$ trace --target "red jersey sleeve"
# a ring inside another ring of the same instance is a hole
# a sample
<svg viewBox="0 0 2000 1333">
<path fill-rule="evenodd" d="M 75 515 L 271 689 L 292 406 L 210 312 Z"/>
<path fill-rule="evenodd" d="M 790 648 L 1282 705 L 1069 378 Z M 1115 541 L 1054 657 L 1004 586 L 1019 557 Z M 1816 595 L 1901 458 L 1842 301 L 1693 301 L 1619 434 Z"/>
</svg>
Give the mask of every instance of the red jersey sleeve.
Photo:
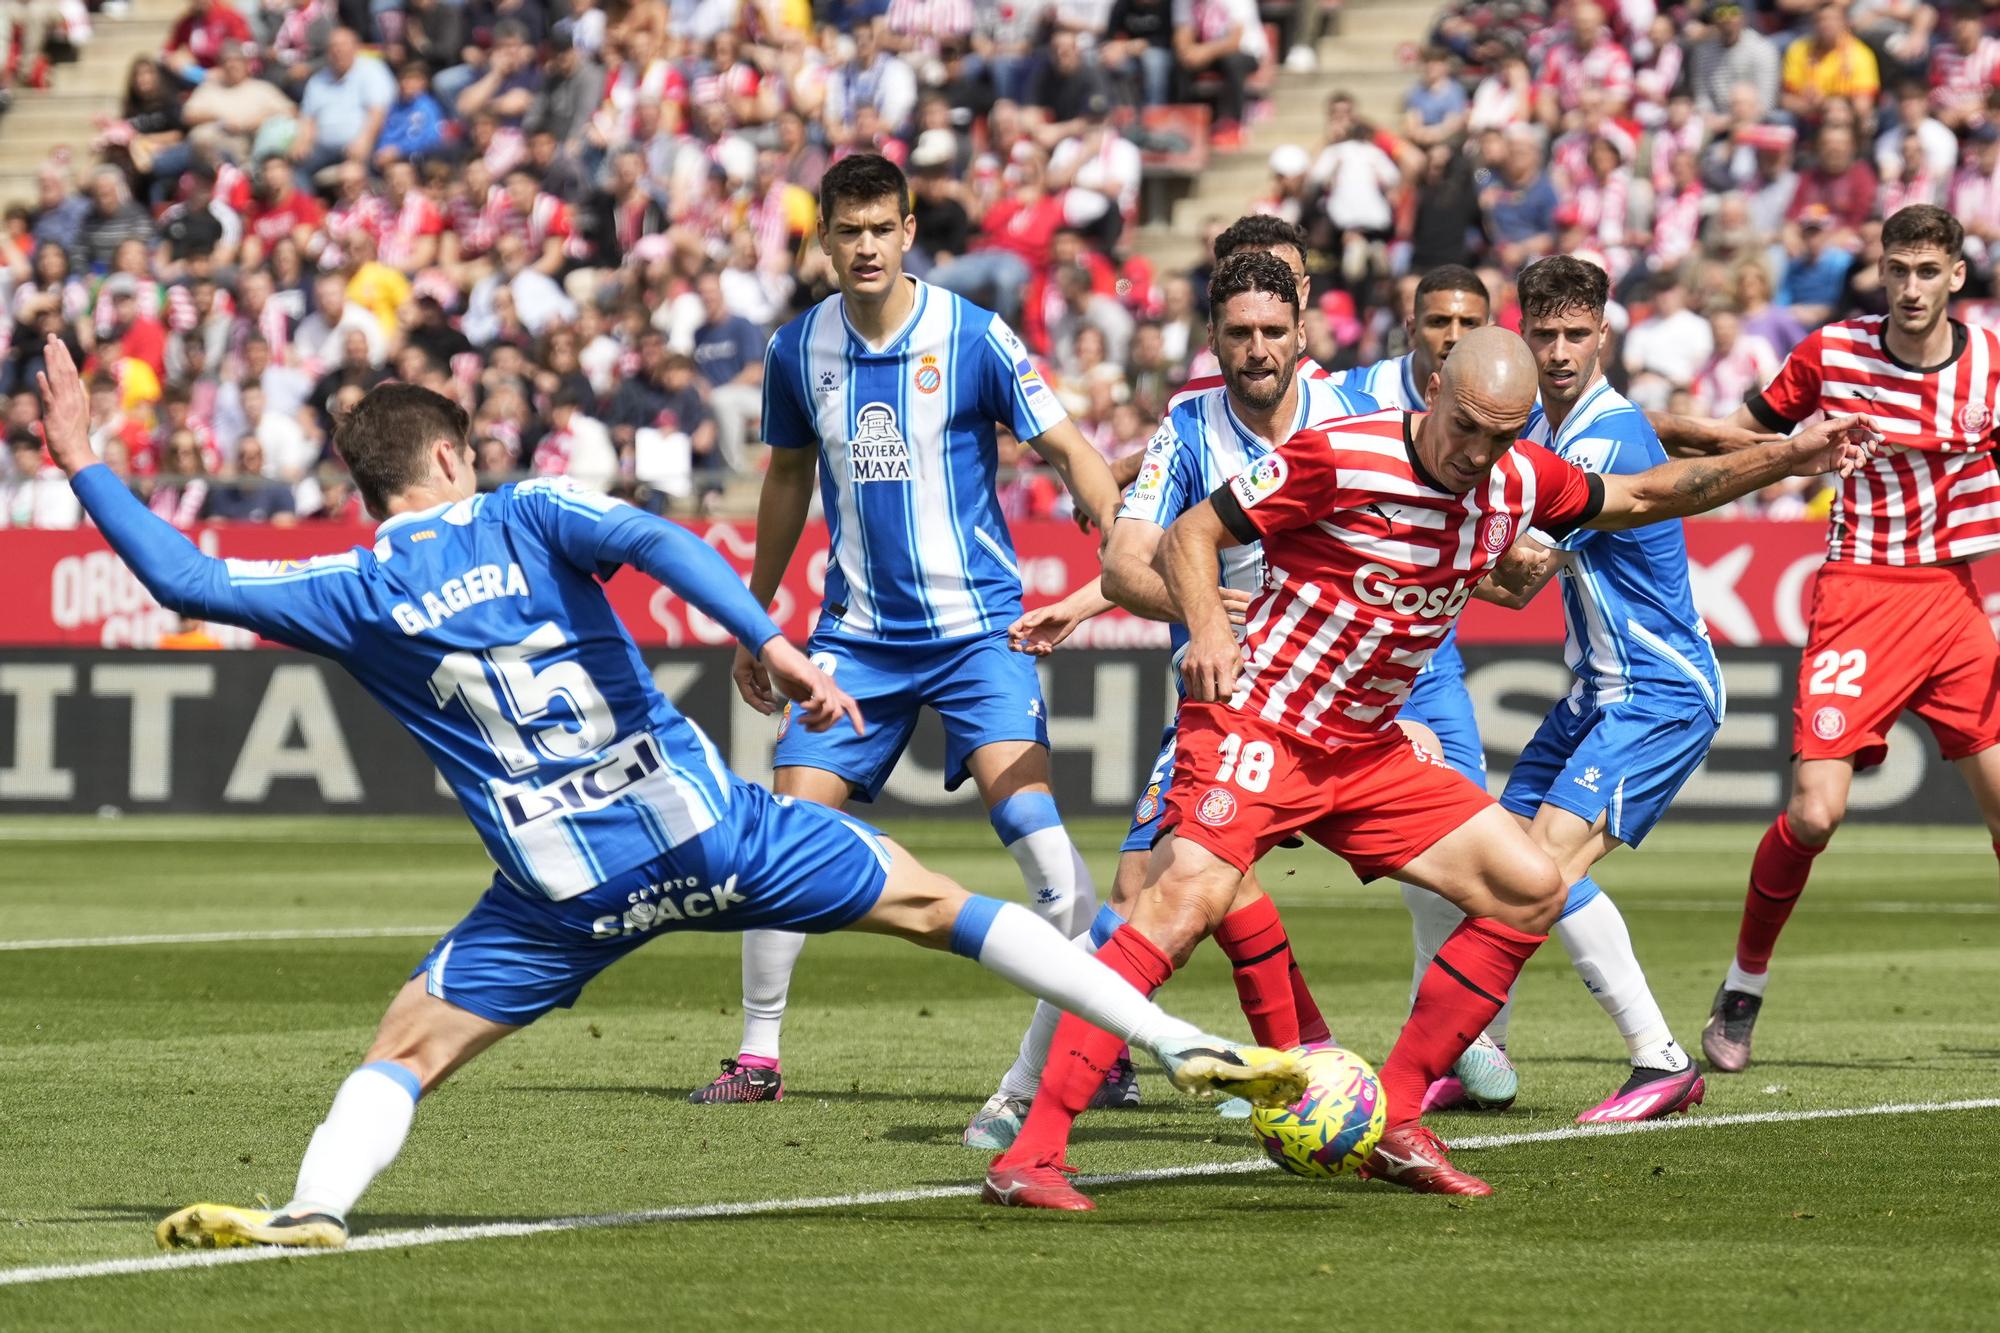
<svg viewBox="0 0 2000 1333">
<path fill-rule="evenodd" d="M 1775 432 L 1786 432 L 1819 411 L 1824 374 L 1823 361 L 1824 340 L 1821 331 L 1813 330 L 1796 346 L 1770 385 L 1748 399 L 1746 405 L 1760 424 Z"/>
<path fill-rule="evenodd" d="M 1330 440 L 1324 431 L 1304 430 L 1291 437 L 1284 445 L 1247 466 L 1214 492 L 1210 500 L 1228 530 L 1246 545 L 1282 531 L 1303 526 L 1329 511 L 1338 487 L 1338 470 Z"/>
<path fill-rule="evenodd" d="M 1602 477 L 1567 462 L 1545 447 L 1522 440 L 1514 446 L 1518 458 L 1535 477 L 1534 512 L 1525 517 L 1530 524 L 1558 541 L 1567 537 L 1597 515 L 1602 508 L 1604 489 Z"/>
</svg>

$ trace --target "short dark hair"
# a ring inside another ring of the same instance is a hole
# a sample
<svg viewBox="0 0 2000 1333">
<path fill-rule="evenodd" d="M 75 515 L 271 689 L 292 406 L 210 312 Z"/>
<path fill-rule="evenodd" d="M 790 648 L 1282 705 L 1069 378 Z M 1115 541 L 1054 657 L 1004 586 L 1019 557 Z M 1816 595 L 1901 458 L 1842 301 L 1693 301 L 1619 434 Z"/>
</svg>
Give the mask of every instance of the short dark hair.
<svg viewBox="0 0 2000 1333">
<path fill-rule="evenodd" d="M 1216 265 L 1239 251 L 1252 248 L 1266 250 L 1282 246 L 1294 247 L 1303 261 L 1308 252 L 1306 237 L 1301 227 L 1280 217 L 1269 215 L 1258 214 L 1241 217 L 1217 237 L 1214 246 Z"/>
<path fill-rule="evenodd" d="M 371 390 L 337 425 L 333 443 L 371 514 L 386 516 L 389 498 L 421 482 L 427 473 L 428 448 L 441 436 L 462 444 L 467 440 L 470 422 L 465 410 L 450 399 L 428 389 L 404 383 L 388 383 Z"/>
<path fill-rule="evenodd" d="M 1516 283 L 1519 302 L 1524 319 L 1536 319 L 1557 316 L 1578 309 L 1602 317 L 1609 298 L 1609 280 L 1605 270 L 1590 262 L 1567 255 L 1556 255 L 1537 260 L 1521 272 Z"/>
<path fill-rule="evenodd" d="M 910 197 L 907 179 L 901 169 L 879 154 L 856 154 L 845 158 L 828 168 L 821 178 L 818 200 L 821 226 L 829 225 L 836 208 L 842 202 L 871 203 L 884 198 L 894 197 L 900 218 L 910 216 Z"/>
<path fill-rule="evenodd" d="M 1456 264 L 1443 264 L 1428 270 L 1423 276 L 1414 292 L 1413 307 L 1420 307 L 1425 297 L 1433 293 L 1456 291 L 1476 296 L 1491 309 L 1491 294 L 1485 283 L 1474 270 L 1464 265 Z"/>
<path fill-rule="evenodd" d="M 1263 250 L 1247 250 L 1230 256 L 1217 265 L 1211 277 L 1208 294 L 1211 321 L 1217 318 L 1228 300 L 1246 293 L 1259 292 L 1280 296 L 1298 314 L 1299 301 L 1296 277 L 1283 261 Z"/>
<path fill-rule="evenodd" d="M 1934 205 L 1918 204 L 1905 207 L 1889 217 L 1882 225 L 1881 241 L 1884 252 L 1928 246 L 1939 248 L 1954 262 L 1962 257 L 1964 234 L 1963 225 L 1954 215 Z"/>
</svg>

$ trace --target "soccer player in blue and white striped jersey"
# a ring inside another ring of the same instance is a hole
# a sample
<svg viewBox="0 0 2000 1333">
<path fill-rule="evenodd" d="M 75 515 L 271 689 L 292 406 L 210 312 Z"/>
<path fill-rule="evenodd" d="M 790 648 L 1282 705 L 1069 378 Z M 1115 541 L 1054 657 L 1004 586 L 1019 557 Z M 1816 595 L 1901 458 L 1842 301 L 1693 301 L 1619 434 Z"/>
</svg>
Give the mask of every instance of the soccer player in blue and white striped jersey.
<svg viewBox="0 0 2000 1333">
<path fill-rule="evenodd" d="M 1629 1047 L 1633 1074 L 1615 1094 L 1578 1117 L 1583 1122 L 1646 1120 L 1688 1109 L 1705 1094 L 1701 1069 L 1678 1044 L 1647 984 L 1622 917 L 1591 875 L 1595 864 L 1622 844 L 1637 847 L 1702 761 L 1723 718 L 1722 674 L 1692 596 L 1684 534 L 1677 520 L 1619 532 L 1579 532 L 1559 541 L 1535 532 L 1521 537 L 1477 594 L 1506 606 L 1523 606 L 1560 573 L 1566 626 L 1565 659 L 1577 679 L 1512 766 L 1501 800 L 1556 862 L 1570 891 L 1555 929 L 1585 985 L 1614 1021 Z M 1518 278 L 1525 336 L 1538 364 L 1540 397 L 1523 435 L 1588 471 L 1605 475 L 1641 472 L 1667 460 L 1646 416 L 1609 386 L 1599 366 L 1609 282 L 1601 267 L 1559 255 L 1533 263 Z"/>
<path fill-rule="evenodd" d="M 138 501 L 92 452 L 84 386 L 60 340 L 49 339 L 42 389 L 46 445 L 104 536 L 163 607 L 244 628 L 338 662 L 409 731 L 453 790 L 497 867 L 474 909 L 437 942 L 391 1003 L 363 1064 L 346 1077 L 306 1150 L 291 1200 L 277 1210 L 198 1203 L 163 1220 L 154 1233 L 162 1246 L 342 1246 L 353 1204 L 401 1150 L 421 1098 L 491 1045 L 555 1008 L 571 1006 L 596 974 L 646 943 L 679 930 L 862 929 L 954 951 L 1155 1053 L 1184 1089 L 1237 1085 L 1283 1100 L 1303 1090 L 1303 1069 L 1274 1051 L 1249 1057 L 1169 1016 L 1022 906 L 969 895 L 860 822 L 818 805 L 787 802 L 727 771 L 710 741 L 661 694 L 600 586 L 622 564 L 641 568 L 730 630 L 797 706 L 804 729 L 862 726 L 853 699 L 784 638 L 722 558 L 684 528 L 552 479 L 477 494 L 467 416 L 454 402 L 412 385 L 377 388 L 344 418 L 334 440 L 371 512 L 383 518 L 373 546 L 303 561 L 214 560 Z"/>
<path fill-rule="evenodd" d="M 1066 414 L 1015 334 L 992 312 L 903 274 L 902 257 L 915 238 L 906 180 L 887 159 L 864 153 L 835 164 L 821 181 L 820 234 L 840 290 L 780 329 L 767 350 L 762 434 L 773 448 L 760 502 L 751 592 L 768 605 L 792 559 L 817 479 L 830 542 L 823 606 L 809 645 L 813 660 L 860 700 L 871 729 L 808 732 L 781 721 L 774 763 L 777 792 L 835 808 L 879 794 L 926 705 L 941 715 L 947 739 L 946 789 L 973 779 L 997 833 L 1021 868 L 1034 909 L 1072 936 L 1091 923 L 1097 904 L 1087 868 L 1062 826 L 1050 785 L 1047 720 L 1035 664 L 1008 648 L 1007 628 L 1021 613 L 1021 583 L 1011 540 L 996 497 L 996 422 L 1052 463 L 1084 516 L 1103 531 L 1120 498 L 1108 469 Z M 744 1031 L 739 1053 L 692 1101 L 721 1103 L 777 1100 L 782 1094 L 778 1041 L 802 936 L 754 931 L 744 943 Z M 768 714 L 781 706 L 747 652 L 739 652 L 734 674 L 745 701 Z"/>
</svg>

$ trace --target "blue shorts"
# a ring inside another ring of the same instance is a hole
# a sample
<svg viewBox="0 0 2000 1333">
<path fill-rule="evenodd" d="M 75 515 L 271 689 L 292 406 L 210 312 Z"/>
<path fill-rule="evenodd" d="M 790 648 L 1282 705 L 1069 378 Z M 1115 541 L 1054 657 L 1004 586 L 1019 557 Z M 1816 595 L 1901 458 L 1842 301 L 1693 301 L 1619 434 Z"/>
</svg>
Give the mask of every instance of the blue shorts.
<svg viewBox="0 0 2000 1333">
<path fill-rule="evenodd" d="M 775 795 L 736 778 L 721 822 L 696 838 L 581 895 L 557 902 L 497 877 L 468 915 L 436 943 L 411 977 L 424 976 L 428 993 L 494 1022 L 525 1026 L 554 1008 L 572 1006 L 585 985 L 603 969 L 653 938 L 679 930 L 730 931 L 769 927 L 820 934 L 849 926 L 872 910 L 886 882 L 890 853 L 872 828 L 824 807 Z"/>
<path fill-rule="evenodd" d="M 1686 709 L 1619 704 L 1576 711 L 1566 699 L 1553 708 L 1513 767 L 1500 802 L 1508 811 L 1531 819 L 1544 803 L 1565 810 L 1592 824 L 1604 814 L 1610 835 L 1635 848 L 1665 813 L 1671 801 L 1706 756 L 1719 724 L 1701 699 L 1691 698 Z"/>
<path fill-rule="evenodd" d="M 1177 727 L 1176 722 L 1169 722 L 1162 732 L 1161 747 L 1147 778 L 1145 789 L 1135 808 L 1131 826 L 1119 849 L 1120 853 L 1149 851 L 1158 839 L 1160 822 L 1165 812 L 1167 794 L 1171 786 L 1175 755 Z"/>
<path fill-rule="evenodd" d="M 1487 772 L 1483 745 L 1464 678 L 1464 664 L 1453 633 L 1434 654 L 1416 680 L 1414 687 L 1398 718 L 1427 726 L 1438 736 L 1446 762 L 1481 789 L 1485 788 Z"/>
<path fill-rule="evenodd" d="M 987 744 L 1006 741 L 1029 741 L 1048 746 L 1047 720 L 1035 659 L 1010 649 L 1004 630 L 936 643 L 885 643 L 814 634 L 807 645 L 813 661 L 858 701 L 868 731 L 861 736 L 843 722 L 819 734 L 792 725 L 789 705 L 780 726 L 773 767 L 802 766 L 829 771 L 847 780 L 857 800 L 872 801 L 878 795 L 914 732 L 920 706 L 928 705 L 940 715 L 946 735 L 946 790 L 954 790 L 966 780 L 968 756 Z"/>
</svg>

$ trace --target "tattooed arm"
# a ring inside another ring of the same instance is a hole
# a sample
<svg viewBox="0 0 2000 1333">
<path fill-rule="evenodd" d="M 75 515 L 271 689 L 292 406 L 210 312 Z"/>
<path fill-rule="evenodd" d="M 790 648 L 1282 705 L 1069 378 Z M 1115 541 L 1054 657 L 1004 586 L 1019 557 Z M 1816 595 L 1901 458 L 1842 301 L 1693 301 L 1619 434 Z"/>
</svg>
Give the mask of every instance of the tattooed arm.
<svg viewBox="0 0 2000 1333">
<path fill-rule="evenodd" d="M 1603 477 L 1603 500 L 1600 509 L 1580 526 L 1616 531 L 1704 512 L 1785 477 L 1838 472 L 1845 477 L 1867 462 L 1880 438 L 1864 416 L 1831 418 L 1786 440 L 1716 457 L 1669 462 L 1641 473 Z"/>
</svg>

